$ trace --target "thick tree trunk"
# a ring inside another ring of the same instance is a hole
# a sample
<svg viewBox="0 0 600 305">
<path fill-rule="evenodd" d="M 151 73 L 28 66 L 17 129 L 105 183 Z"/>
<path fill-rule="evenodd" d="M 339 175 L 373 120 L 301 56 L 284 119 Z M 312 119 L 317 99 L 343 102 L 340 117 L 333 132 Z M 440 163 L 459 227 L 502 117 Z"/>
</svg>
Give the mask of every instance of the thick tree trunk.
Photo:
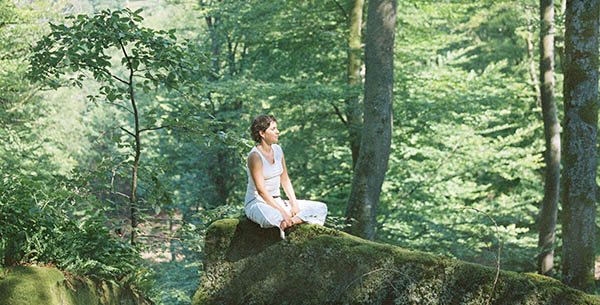
<svg viewBox="0 0 600 305">
<path fill-rule="evenodd" d="M 560 181 L 560 125 L 558 119 L 554 96 L 554 89 L 555 85 L 554 74 L 554 5 L 553 0 L 540 0 L 541 25 L 540 36 L 540 68 L 542 113 L 544 125 L 545 145 L 546 149 L 545 154 L 545 183 L 544 198 L 541 209 L 539 223 L 539 238 L 538 245 L 540 252 L 538 259 L 538 273 L 550 276 L 554 275 L 554 249 Z"/>
<path fill-rule="evenodd" d="M 598 86 L 598 34 L 599 0 L 568 0 L 566 13 L 565 50 L 565 70 L 564 93 L 565 103 L 563 151 L 564 155 L 562 178 L 563 196 L 562 200 L 563 210 L 562 218 L 563 226 L 563 281 L 568 285 L 591 293 L 594 289 L 594 266 L 596 179 L 597 162 Z"/>
<path fill-rule="evenodd" d="M 359 155 L 355 169 L 351 192 L 347 207 L 346 214 L 350 224 L 349 233 L 373 240 L 375 235 L 376 216 L 382 184 L 387 170 L 391 143 L 393 90 L 393 68 L 395 27 L 397 2 L 393 0 L 371 0 L 368 4 L 368 9 L 366 43 L 366 74 L 364 112 L 364 121 Z"/>
<path fill-rule="evenodd" d="M 360 83 L 361 51 L 361 34 L 364 0 L 349 0 L 350 4 L 349 29 L 348 72 L 348 85 L 354 86 Z M 352 166 L 355 168 L 360 147 L 361 127 L 362 127 L 360 105 L 360 100 L 359 96 L 348 98 L 346 113 L 352 159 Z"/>
</svg>

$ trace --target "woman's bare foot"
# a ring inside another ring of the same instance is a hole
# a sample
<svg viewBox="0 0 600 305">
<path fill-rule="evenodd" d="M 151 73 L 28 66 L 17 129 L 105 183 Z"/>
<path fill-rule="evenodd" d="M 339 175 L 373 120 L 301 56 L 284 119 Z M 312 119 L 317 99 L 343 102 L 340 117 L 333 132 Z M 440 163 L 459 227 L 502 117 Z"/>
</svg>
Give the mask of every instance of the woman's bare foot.
<svg viewBox="0 0 600 305">
<path fill-rule="evenodd" d="M 285 234 L 284 230 L 295 225 L 300 224 L 304 222 L 300 217 L 296 216 L 294 216 L 288 221 L 283 220 L 280 225 L 279 230 L 280 228 L 280 235 L 281 239 L 285 239 Z"/>
<path fill-rule="evenodd" d="M 291 217 L 290 219 L 288 216 L 287 221 L 285 218 L 281 221 L 280 226 L 280 228 L 284 230 L 294 225 L 294 222 Z"/>
</svg>

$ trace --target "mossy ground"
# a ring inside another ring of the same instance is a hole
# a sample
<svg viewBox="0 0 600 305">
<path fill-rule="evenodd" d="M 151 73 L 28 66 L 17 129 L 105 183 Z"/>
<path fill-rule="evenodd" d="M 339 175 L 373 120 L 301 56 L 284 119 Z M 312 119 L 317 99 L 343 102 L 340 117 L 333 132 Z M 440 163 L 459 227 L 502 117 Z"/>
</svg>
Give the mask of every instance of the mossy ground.
<svg viewBox="0 0 600 305">
<path fill-rule="evenodd" d="M 193 305 L 206 304 L 468 304 L 486 304 L 491 294 L 490 304 L 600 304 L 600 298 L 572 289 L 553 279 L 532 274 L 522 274 L 502 271 L 492 292 L 496 271 L 492 268 L 368 241 L 334 230 L 314 225 L 300 225 L 287 230 L 288 238 L 284 240 L 279 239 L 277 229 L 262 229 L 244 218 L 217 221 L 209 228 L 206 239 L 205 272 L 193 301 Z"/>
<path fill-rule="evenodd" d="M 0 276 L 0 305 L 129 305 L 144 304 L 142 300 L 131 291 L 114 284 L 102 282 L 95 282 L 88 279 L 78 278 L 67 279 L 58 269 L 49 267 L 16 266 L 1 269 Z"/>
</svg>

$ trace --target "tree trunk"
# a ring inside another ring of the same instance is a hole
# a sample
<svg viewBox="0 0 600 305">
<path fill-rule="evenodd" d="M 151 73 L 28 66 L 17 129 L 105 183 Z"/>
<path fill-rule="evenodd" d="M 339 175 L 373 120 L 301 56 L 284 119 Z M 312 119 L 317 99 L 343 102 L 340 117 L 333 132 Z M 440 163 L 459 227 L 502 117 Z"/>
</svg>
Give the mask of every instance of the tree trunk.
<svg viewBox="0 0 600 305">
<path fill-rule="evenodd" d="M 349 33 L 348 68 L 348 85 L 355 86 L 360 83 L 361 51 L 361 34 L 364 0 L 350 0 Z M 349 138 L 352 157 L 352 165 L 355 169 L 359 153 L 361 137 L 361 124 L 360 97 L 356 96 L 350 98 L 346 101 L 347 107 L 346 111 L 347 125 L 349 132 Z"/>
<path fill-rule="evenodd" d="M 368 9 L 366 43 L 366 74 L 364 112 L 364 121 L 359 154 L 354 173 L 352 188 L 347 207 L 346 216 L 350 224 L 349 233 L 365 238 L 374 239 L 377 209 L 382 185 L 388 165 L 391 142 L 392 120 L 394 40 L 397 2 L 393 0 L 371 0 L 368 4 Z"/>
<path fill-rule="evenodd" d="M 216 23 L 218 23 L 218 18 L 209 16 L 205 18 L 206 23 L 209 31 L 209 35 L 211 43 L 211 51 L 212 57 L 213 73 L 209 75 L 212 81 L 216 81 L 220 72 L 220 62 L 219 58 L 221 51 L 221 42 L 219 38 L 219 34 L 216 28 Z"/>
<path fill-rule="evenodd" d="M 555 36 L 555 50 L 560 62 L 560 69 L 564 74 L 565 69 L 564 64 L 565 60 L 564 59 L 564 38 L 565 34 L 563 29 L 562 31 L 558 33 L 559 34 Z M 560 15 L 564 17 L 566 14 L 566 0 L 561 0 L 561 11 Z"/>
<path fill-rule="evenodd" d="M 131 190 L 129 198 L 130 220 L 131 229 L 130 244 L 135 246 L 136 242 L 137 227 L 138 223 L 137 212 L 138 208 L 136 204 L 136 194 L 137 186 L 138 170 L 141 154 L 141 145 L 139 115 L 135 99 L 134 90 L 134 69 L 132 65 L 131 59 L 127 53 L 123 42 L 119 41 L 122 53 L 127 61 L 127 66 L 129 70 L 129 78 L 127 83 L 132 111 L 134 118 L 134 132 L 132 133 L 128 131 L 127 132 L 134 137 L 135 144 L 134 149 L 135 149 L 134 162 L 132 168 Z"/>
<path fill-rule="evenodd" d="M 134 116 L 135 128 L 134 134 L 135 142 L 135 149 L 134 162 L 132 170 L 131 192 L 130 197 L 130 209 L 131 231 L 132 229 L 130 242 L 132 246 L 136 244 L 137 227 L 138 223 L 137 212 L 136 198 L 137 182 L 138 170 L 141 153 L 140 127 L 139 124 L 139 116 L 136 104 L 134 97 L 133 84 L 133 70 L 131 70 L 130 79 L 130 97 Z"/>
<path fill-rule="evenodd" d="M 569 0 L 567 3 L 565 31 L 565 57 L 564 104 L 565 112 L 564 119 L 563 160 L 562 185 L 563 189 L 562 198 L 563 212 L 562 216 L 563 230 L 563 282 L 570 286 L 590 293 L 594 291 L 595 206 L 596 199 L 597 141 L 598 107 L 598 34 L 599 0 Z"/>
<path fill-rule="evenodd" d="M 540 0 L 541 25 L 540 34 L 540 68 L 542 113 L 544 125 L 545 145 L 546 149 L 545 154 L 545 181 L 544 198 L 541 209 L 539 223 L 539 238 L 538 245 L 540 252 L 538 259 L 538 270 L 540 274 L 554 276 L 554 248 L 560 181 L 560 130 L 554 96 L 554 89 L 555 85 L 554 74 L 554 5 L 553 0 Z"/>
<path fill-rule="evenodd" d="M 541 90 L 539 81 L 537 76 L 535 64 L 534 48 L 533 39 L 533 26 L 531 23 L 528 27 L 527 43 L 528 58 L 530 69 L 530 76 L 533 82 L 533 88 L 536 94 L 536 102 L 538 106 L 541 106 Z M 529 22 L 532 18 L 529 10 L 527 15 Z M 543 0 L 539 0 L 542 2 Z"/>
</svg>

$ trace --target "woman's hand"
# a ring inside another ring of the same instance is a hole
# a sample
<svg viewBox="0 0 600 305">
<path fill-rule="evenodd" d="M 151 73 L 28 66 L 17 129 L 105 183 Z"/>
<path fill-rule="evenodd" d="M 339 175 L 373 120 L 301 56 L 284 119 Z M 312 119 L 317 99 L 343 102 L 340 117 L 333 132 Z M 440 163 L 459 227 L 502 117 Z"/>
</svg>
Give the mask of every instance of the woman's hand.
<svg viewBox="0 0 600 305">
<path fill-rule="evenodd" d="M 297 204 L 295 204 L 295 203 L 291 205 L 291 217 L 293 217 L 297 215 L 300 211 L 300 210 Z"/>
<path fill-rule="evenodd" d="M 287 228 L 292 226 L 293 225 L 293 221 L 291 217 L 285 212 L 283 212 L 282 215 L 283 215 L 283 219 L 280 225 L 280 228 L 283 230 Z"/>
</svg>

